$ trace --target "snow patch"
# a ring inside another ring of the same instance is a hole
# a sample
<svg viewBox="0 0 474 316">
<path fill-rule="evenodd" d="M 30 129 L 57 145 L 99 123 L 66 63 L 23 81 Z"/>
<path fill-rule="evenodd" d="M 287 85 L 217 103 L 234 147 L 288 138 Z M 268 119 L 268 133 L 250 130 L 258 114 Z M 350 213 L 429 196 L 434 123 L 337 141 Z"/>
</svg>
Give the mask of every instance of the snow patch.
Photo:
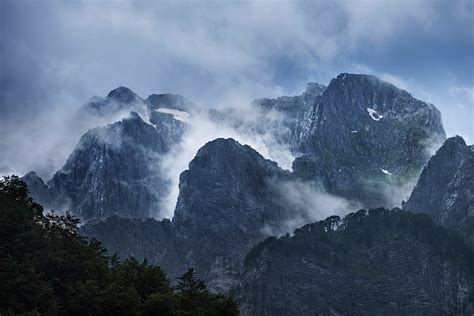
<svg viewBox="0 0 474 316">
<path fill-rule="evenodd" d="M 367 111 L 370 117 L 375 121 L 380 121 L 383 117 L 383 116 L 377 113 L 376 110 L 375 110 L 371 108 L 367 108 Z"/>
<path fill-rule="evenodd" d="M 173 115 L 173 118 L 179 121 L 185 122 L 187 121 L 189 117 L 189 113 L 185 111 L 175 110 L 177 109 L 164 108 L 160 108 L 154 111 L 156 111 L 162 113 L 170 114 Z"/>
<path fill-rule="evenodd" d="M 380 168 L 380 169 L 384 174 L 388 175 L 392 175 L 392 173 L 387 170 Z"/>
</svg>

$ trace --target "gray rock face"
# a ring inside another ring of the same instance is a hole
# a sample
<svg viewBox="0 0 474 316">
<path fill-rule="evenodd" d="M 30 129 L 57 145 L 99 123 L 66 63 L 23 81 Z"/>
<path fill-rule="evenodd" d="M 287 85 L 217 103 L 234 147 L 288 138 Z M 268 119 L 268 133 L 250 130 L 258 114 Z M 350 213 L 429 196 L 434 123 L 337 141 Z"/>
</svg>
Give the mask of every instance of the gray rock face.
<svg viewBox="0 0 474 316">
<path fill-rule="evenodd" d="M 146 258 L 153 263 L 162 265 L 170 275 L 181 273 L 188 267 L 194 267 L 199 276 L 206 281 L 210 290 L 218 292 L 227 292 L 239 281 L 245 256 L 250 249 L 269 235 L 269 231 L 281 230 L 286 221 L 295 216 L 294 212 L 285 207 L 286 201 L 280 197 L 273 184 L 278 181 L 291 179 L 291 174 L 280 169 L 276 163 L 265 159 L 249 146 L 242 145 L 232 139 L 216 139 L 202 147 L 189 165 L 189 170 L 182 172 L 180 180 L 180 192 L 174 218 L 171 227 L 162 233 L 162 226 L 169 224 L 155 221 L 146 222 L 130 219 L 107 219 L 101 224 L 91 223 L 86 225 L 84 230 L 88 236 L 97 237 L 111 252 L 118 252 L 121 256 L 137 255 L 141 258 Z M 164 246 L 165 250 L 159 251 L 160 244 Z M 170 257 L 160 254 L 173 253 Z"/>
<path fill-rule="evenodd" d="M 293 152 L 298 153 L 301 145 L 301 141 L 307 133 L 309 127 L 308 123 L 310 120 L 311 114 L 316 103 L 323 93 L 326 87 L 317 83 L 308 83 L 306 91 L 302 95 L 296 96 L 283 96 L 276 99 L 259 99 L 254 101 L 253 105 L 262 109 L 266 112 L 273 111 L 277 111 L 283 114 L 282 124 L 285 131 L 284 133 L 275 135 L 280 142 L 288 144 Z"/>
<path fill-rule="evenodd" d="M 253 249 L 246 258 L 245 273 L 235 293 L 243 315 L 443 315 L 447 314 L 470 315 L 474 310 L 474 253 L 460 238 L 435 225 L 425 215 L 373 209 L 367 217 L 361 212 L 350 215 L 343 220 L 333 217 L 321 222 L 307 225 L 295 231 L 294 237 L 270 238 Z"/>
<path fill-rule="evenodd" d="M 330 193 L 367 206 L 387 206 L 400 203 L 403 197 L 394 193 L 395 188 L 403 187 L 418 176 L 429 155 L 427 148 L 445 139 L 440 115 L 435 107 L 415 99 L 406 92 L 371 76 L 341 74 L 326 87 L 311 83 L 301 96 L 257 100 L 253 104 L 258 120 L 248 121 L 237 111 L 210 111 L 215 119 L 250 135 L 271 134 L 278 143 L 289 147 L 295 155 L 301 155 L 293 164 L 293 174 L 283 170 L 248 146 L 244 146 L 231 139 L 218 139 L 203 146 L 181 175 L 179 197 L 172 223 L 141 219 L 158 214 L 160 200 L 167 191 L 167 182 L 161 173 L 161 158 L 181 141 L 192 106 L 190 100 L 171 94 L 152 95 L 147 100 L 137 99 L 129 90 L 120 88 L 106 98 L 114 101 L 98 107 L 105 110 L 112 104 L 121 104 L 120 111 L 138 103 L 145 108 L 144 122 L 138 114 L 106 127 L 94 129 L 85 134 L 63 168 L 44 186 L 33 174 L 28 177 L 37 196 L 46 197 L 52 191 L 54 203 L 72 209 L 74 213 L 89 221 L 83 230 L 86 235 L 99 238 L 109 250 L 122 256 L 135 255 L 160 265 L 171 275 L 178 275 L 191 266 L 213 291 L 226 292 L 241 282 L 237 291 L 246 314 L 310 314 L 316 311 L 325 314 L 369 313 L 373 304 L 375 312 L 430 314 L 435 311 L 465 311 L 471 300 L 472 280 L 464 263 L 457 263 L 433 253 L 437 249 L 425 235 L 420 240 L 414 232 L 397 226 L 411 221 L 389 215 L 362 228 L 351 235 L 349 230 L 317 232 L 316 248 L 310 243 L 296 244 L 294 251 L 266 249 L 244 266 L 244 257 L 256 245 L 271 234 L 284 232 L 288 221 L 301 216 L 306 224 L 309 220 L 297 208 L 306 201 L 289 203 L 283 190 L 275 184 L 289 182 L 319 184 Z M 466 201 L 472 201 L 472 191 L 466 190 L 472 183 L 472 162 L 461 164 L 445 184 L 450 208 L 465 210 Z M 311 231 L 288 239 L 291 249 L 295 239 L 311 236 Z"/>
<path fill-rule="evenodd" d="M 86 220 L 118 215 L 124 217 L 149 217 L 159 210 L 160 197 L 165 194 L 166 183 L 160 173 L 159 165 L 162 154 L 166 152 L 167 140 L 160 138 L 155 128 L 142 120 L 137 113 L 132 112 L 129 117 L 121 121 L 105 127 L 92 129 L 83 136 L 62 169 L 54 175 L 49 184 L 57 196 L 58 203 L 69 209 L 75 214 Z"/>
<path fill-rule="evenodd" d="M 457 136 L 448 139 L 430 160 L 427 165 L 423 170 L 416 186 L 407 202 L 403 206 L 404 210 L 415 212 L 423 212 L 428 214 L 437 222 L 448 228 L 452 229 L 461 233 L 466 239 L 470 245 L 474 248 L 474 148 L 467 146 L 461 137 Z"/>
<path fill-rule="evenodd" d="M 145 101 L 147 108 L 151 110 L 155 110 L 161 108 L 166 108 L 178 110 L 183 111 L 188 111 L 196 106 L 191 101 L 184 97 L 180 95 L 171 94 L 167 93 L 165 94 L 153 94 L 148 97 Z"/>
<path fill-rule="evenodd" d="M 49 209 L 55 207 L 54 202 L 55 198 L 54 193 L 33 170 L 22 177 L 21 180 L 27 184 L 30 195 L 35 201 L 39 203 L 45 208 Z"/>
<path fill-rule="evenodd" d="M 161 201 L 169 189 L 169 180 L 162 174 L 161 163 L 163 156 L 171 151 L 173 147 L 179 143 L 186 129 L 186 124 L 180 117 L 188 112 L 169 113 L 168 109 L 184 109 L 184 106 L 192 106 L 191 102 L 181 96 L 168 94 L 152 95 L 145 101 L 128 88 L 120 87 L 111 91 L 106 98 L 99 98 L 86 104 L 81 110 L 89 115 L 115 117 L 114 114 L 132 109 L 140 111 L 142 117 L 136 112 L 132 111 L 129 117 L 107 126 L 93 129 L 84 134 L 62 169 L 55 174 L 52 179 L 45 184 L 35 175 L 29 174 L 24 177 L 24 181 L 28 184 L 31 195 L 48 209 L 69 210 L 84 220 L 104 218 L 114 215 L 125 217 L 143 218 L 159 215 Z M 164 106 L 166 111 L 160 111 Z"/>
<path fill-rule="evenodd" d="M 290 174 L 280 169 L 276 163 L 265 159 L 249 146 L 241 145 L 233 139 L 216 139 L 202 147 L 189 165 L 189 169 L 182 173 L 180 179 L 180 191 L 173 221 L 187 264 L 196 268 L 196 272 L 207 281 L 211 290 L 227 292 L 238 280 L 239 273 L 242 269 L 244 257 L 249 250 L 266 236 L 265 228 L 275 228 L 291 216 L 284 207 L 269 182 L 289 178 Z"/>
<path fill-rule="evenodd" d="M 144 100 L 137 95 L 131 90 L 125 87 L 119 87 L 109 92 L 106 98 L 95 97 L 83 106 L 82 110 L 83 112 L 98 116 L 102 116 L 111 115 L 121 111 L 127 111 L 136 110 L 139 105 L 143 104 Z"/>
<path fill-rule="evenodd" d="M 167 149 L 170 150 L 172 146 L 178 144 L 181 140 L 187 128 L 186 123 L 189 118 L 190 112 L 195 106 L 191 101 L 179 95 L 169 94 L 152 94 L 145 101 L 150 122 L 155 126 L 161 138 L 168 140 L 169 145 Z"/>
<path fill-rule="evenodd" d="M 187 267 L 181 260 L 178 254 L 180 248 L 176 243 L 175 235 L 173 227 L 169 220 L 158 221 L 150 218 L 146 219 L 124 218 L 114 216 L 98 222 L 91 222 L 85 225 L 81 228 L 81 232 L 84 236 L 96 238 L 104 244 L 110 254 L 116 253 L 119 257 L 124 258 L 129 256 L 133 256 L 140 260 L 146 259 L 151 263 L 159 265 L 168 275 L 172 279 L 184 273 Z"/>
<path fill-rule="evenodd" d="M 293 162 L 293 170 L 299 177 L 321 182 L 328 191 L 351 200 L 356 200 L 367 206 L 389 206 L 394 203 L 391 199 L 393 192 L 392 187 L 401 186 L 416 178 L 429 157 L 428 147 L 445 139 L 445 134 L 442 126 L 440 113 L 434 106 L 415 99 L 409 93 L 375 77 L 366 75 L 340 74 L 329 85 L 306 113 L 300 125 L 305 126 L 304 131 L 299 133 L 298 150 L 304 154 Z M 392 192 L 386 194 L 387 189 Z"/>
</svg>

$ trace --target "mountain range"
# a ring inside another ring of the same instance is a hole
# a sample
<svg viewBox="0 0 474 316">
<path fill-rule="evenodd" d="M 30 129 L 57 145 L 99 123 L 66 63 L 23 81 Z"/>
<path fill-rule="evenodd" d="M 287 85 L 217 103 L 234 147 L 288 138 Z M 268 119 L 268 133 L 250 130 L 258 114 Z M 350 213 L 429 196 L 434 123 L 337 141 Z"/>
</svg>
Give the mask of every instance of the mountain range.
<svg viewBox="0 0 474 316">
<path fill-rule="evenodd" d="M 354 313 L 365 314 L 455 314 L 472 312 L 474 300 L 473 260 L 474 238 L 474 151 L 460 136 L 446 139 L 439 111 L 435 106 L 416 99 L 407 92 L 373 76 L 343 73 L 337 76 L 326 86 L 311 82 L 300 96 L 254 100 L 242 116 L 236 108 L 202 109 L 181 95 L 153 94 L 144 100 L 126 87 L 116 88 L 104 98 L 94 98 L 81 108 L 81 115 L 113 117 L 121 113 L 128 113 L 114 124 L 91 129 L 83 135 L 63 167 L 45 182 L 33 171 L 23 177 L 33 198 L 49 209 L 69 210 L 84 221 L 82 234 L 101 240 L 109 251 L 124 257 L 131 255 L 159 264 L 169 275 L 176 276 L 192 266 L 213 292 L 234 293 L 245 315 L 340 314 Z M 276 162 L 267 159 L 251 147 L 231 138 L 206 139 L 179 178 L 179 191 L 172 219 L 163 219 L 163 202 L 175 188 L 167 170 L 167 161 L 177 155 L 202 117 L 244 139 L 263 139 L 263 145 L 286 149 L 294 159 L 291 170 L 284 169 Z"/>
</svg>

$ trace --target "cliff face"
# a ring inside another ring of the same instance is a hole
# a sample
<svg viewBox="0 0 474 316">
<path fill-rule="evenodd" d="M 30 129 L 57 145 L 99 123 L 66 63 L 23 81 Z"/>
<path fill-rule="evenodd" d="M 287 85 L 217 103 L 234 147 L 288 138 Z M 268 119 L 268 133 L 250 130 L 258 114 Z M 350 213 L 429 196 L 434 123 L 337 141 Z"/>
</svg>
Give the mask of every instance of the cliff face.
<svg viewBox="0 0 474 316">
<path fill-rule="evenodd" d="M 123 259 L 129 256 L 135 256 L 140 261 L 146 259 L 151 263 L 159 265 L 171 278 L 177 277 L 183 274 L 188 267 L 181 259 L 179 253 L 179 247 L 176 243 L 175 233 L 172 225 L 169 220 L 158 221 L 153 219 L 122 218 L 117 216 L 113 216 L 101 221 L 92 221 L 81 228 L 81 233 L 85 236 L 98 239 L 104 244 L 110 254 L 116 254 Z"/>
<path fill-rule="evenodd" d="M 159 168 L 160 155 L 164 153 L 166 140 L 160 138 L 155 128 L 142 120 L 137 113 L 133 112 L 129 117 L 111 125 L 101 128 L 92 129 L 83 136 L 62 169 L 55 174 L 49 184 L 55 193 L 59 205 L 70 209 L 73 213 L 86 220 L 90 219 L 103 218 L 113 215 L 119 215 L 123 217 L 146 217 L 154 215 L 159 209 L 160 197 L 166 193 L 162 188 L 166 187 Z"/>
<path fill-rule="evenodd" d="M 364 206 L 396 206 L 407 197 L 422 167 L 428 159 L 428 147 L 441 141 L 445 137 L 439 112 L 435 107 L 413 98 L 410 94 L 372 76 L 365 75 L 341 74 L 332 80 L 327 87 L 314 83 L 309 83 L 305 92 L 298 96 L 256 100 L 252 105 L 252 114 L 239 115 L 239 109 L 210 111 L 212 118 L 244 135 L 257 137 L 267 146 L 271 147 L 287 161 L 291 155 L 300 156 L 292 163 L 295 176 L 304 181 L 311 181 L 328 192 Z M 123 121 L 101 129 L 95 129 L 85 134 L 64 167 L 47 186 L 59 192 L 53 192 L 59 199 L 58 205 L 63 208 L 70 208 L 84 219 L 109 216 L 114 214 L 141 218 L 159 213 L 158 207 L 162 195 L 169 189 L 159 170 L 160 158 L 151 158 L 171 152 L 174 147 L 180 144 L 187 129 L 187 122 L 194 118 L 190 115 L 195 104 L 181 96 L 170 94 L 153 94 L 145 100 L 126 87 L 119 87 L 102 99 L 90 102 L 83 108 L 96 115 L 113 117 L 114 113 L 132 109 L 139 111 L 144 123 L 120 132 L 118 125 L 126 126 Z M 121 201 L 119 196 L 128 187 L 137 187 L 136 194 L 126 193 L 127 200 Z M 102 138 L 121 145 L 111 148 Z M 91 189 L 96 193 L 86 193 Z"/>
<path fill-rule="evenodd" d="M 429 157 L 428 147 L 441 142 L 445 137 L 439 112 L 434 106 L 415 99 L 407 92 L 374 77 L 366 75 L 341 74 L 330 82 L 321 97 L 317 99 L 306 118 L 306 131 L 301 134 L 299 151 L 304 154 L 293 162 L 293 169 L 298 176 L 323 183 L 328 191 L 371 207 L 397 205 L 400 201 L 392 201 L 393 189 L 400 188 L 416 178 Z"/>
<path fill-rule="evenodd" d="M 54 209 L 60 211 L 69 210 L 83 220 L 100 219 L 115 215 L 123 217 L 143 218 L 160 216 L 160 203 L 169 190 L 169 180 L 163 173 L 161 166 L 163 156 L 171 151 L 180 141 L 186 129 L 186 122 L 183 118 L 189 115 L 185 107 L 193 104 L 182 96 L 168 94 L 152 95 L 145 100 L 141 98 L 128 88 L 120 87 L 113 90 L 104 98 L 95 98 L 81 108 L 81 114 L 99 117 L 113 118 L 125 111 L 136 110 L 140 112 L 131 111 L 129 116 L 113 124 L 92 129 L 83 135 L 61 170 L 56 173 L 51 180 L 45 183 L 34 173 L 27 174 L 22 178 L 28 185 L 31 195 L 48 209 Z"/>
<path fill-rule="evenodd" d="M 473 312 L 474 296 L 474 253 L 460 238 L 437 226 L 424 215 L 408 213 L 397 210 L 391 211 L 376 209 L 370 211 L 367 217 L 363 211 L 349 215 L 342 220 L 336 217 L 302 227 L 292 237 L 270 238 L 253 249 L 246 258 L 245 273 L 235 292 L 243 315 L 328 315 L 351 314 L 378 315 L 423 314 L 427 315 L 460 314 L 467 315 Z"/>
<path fill-rule="evenodd" d="M 466 238 L 470 245 L 474 248 L 474 148 L 467 146 L 462 137 L 456 136 L 445 141 L 443 145 L 430 160 L 426 167 L 423 170 L 416 186 L 407 202 L 403 206 L 404 210 L 415 212 L 423 212 L 428 214 L 438 223 L 446 227 L 457 231 Z"/>
<path fill-rule="evenodd" d="M 109 116 L 124 111 L 128 112 L 132 110 L 137 110 L 144 104 L 144 100 L 128 88 L 124 87 L 119 87 L 109 92 L 110 93 L 105 97 L 94 97 L 82 107 L 81 114 L 86 114 L 101 117 Z"/>
<path fill-rule="evenodd" d="M 213 290 L 227 291 L 238 279 L 245 255 L 253 246 L 267 236 L 265 229 L 278 228 L 284 220 L 291 216 L 284 207 L 269 182 L 289 178 L 290 174 L 282 170 L 273 162 L 265 159 L 249 146 L 241 145 L 233 139 L 217 139 L 203 146 L 189 165 L 189 169 L 182 173 L 180 179 L 180 192 L 173 222 L 184 251 L 187 264 L 196 268 L 197 273 L 207 280 L 209 287 Z"/>
<path fill-rule="evenodd" d="M 42 205 L 45 209 L 50 209 L 55 207 L 55 197 L 54 193 L 37 174 L 33 170 L 22 177 L 21 180 L 26 183 L 31 196 L 34 200 Z"/>
<path fill-rule="evenodd" d="M 251 120 L 238 113 L 240 109 L 210 111 L 211 117 L 225 126 L 290 149 L 298 157 L 293 164 L 293 172 L 283 170 L 251 148 L 232 139 L 217 139 L 204 145 L 180 177 L 179 196 L 172 222 L 144 219 L 158 214 L 161 200 L 169 188 L 168 180 L 162 173 L 162 158 L 174 154 L 173 148 L 181 142 L 191 116 L 192 103 L 183 97 L 169 94 L 152 95 L 146 100 L 138 99 L 129 91 L 120 88 L 106 98 L 123 105 L 120 110 L 139 103 L 141 112 L 106 127 L 93 129 L 84 135 L 64 166 L 47 184 L 33 174 L 25 176 L 33 195 L 59 207 L 68 208 L 88 222 L 81 231 L 88 236 L 99 238 L 110 251 L 123 256 L 134 255 L 160 265 L 171 275 L 180 275 L 187 267 L 194 267 L 199 277 L 206 281 L 212 291 L 226 292 L 236 287 L 240 302 L 246 314 L 340 314 L 357 313 L 361 314 L 380 313 L 431 314 L 436 311 L 459 312 L 469 310 L 472 299 L 472 269 L 464 260 L 472 257 L 463 247 L 463 242 L 435 227 L 422 215 L 411 216 L 404 213 L 379 211 L 365 217 L 358 213 L 341 220 L 334 217 L 324 222 L 305 226 L 292 237 L 273 239 L 253 248 L 269 236 L 285 234 L 290 228 L 324 218 L 320 214 L 334 214 L 333 201 L 342 202 L 344 215 L 355 205 L 370 206 L 398 205 L 408 192 L 429 157 L 428 147 L 445 139 L 439 113 L 434 106 L 415 99 L 406 92 L 371 76 L 341 74 L 326 87 L 311 83 L 301 96 L 257 100 L 253 104 Z M 461 232 L 468 240 L 473 236 L 472 213 L 473 165 L 472 150 L 463 143 L 447 141 L 424 170 L 417 187 L 404 208 L 429 213 L 437 222 Z M 109 102 L 100 106 L 102 115 L 107 115 Z M 326 213 L 310 214 L 317 208 L 327 208 Z M 448 248 L 443 240 L 451 241 Z"/>
<path fill-rule="evenodd" d="M 283 144 L 286 144 L 295 154 L 299 153 L 302 141 L 308 133 L 310 125 L 312 113 L 315 105 L 318 101 L 326 88 L 325 86 L 317 83 L 308 83 L 306 90 L 301 95 L 295 96 L 284 96 L 273 99 L 258 99 L 253 102 L 253 106 L 261 110 L 265 113 L 277 112 L 283 114 L 278 123 L 278 129 L 272 126 L 265 128 L 272 130 L 276 139 Z"/>
</svg>

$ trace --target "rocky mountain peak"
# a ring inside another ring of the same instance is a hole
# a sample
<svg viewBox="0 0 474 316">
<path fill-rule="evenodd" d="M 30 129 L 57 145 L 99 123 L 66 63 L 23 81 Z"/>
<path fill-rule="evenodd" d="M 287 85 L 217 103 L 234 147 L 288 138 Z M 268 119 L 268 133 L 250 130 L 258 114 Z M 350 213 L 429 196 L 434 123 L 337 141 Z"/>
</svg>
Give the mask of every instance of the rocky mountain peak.
<svg viewBox="0 0 474 316">
<path fill-rule="evenodd" d="M 465 141 L 461 136 L 457 135 L 447 139 L 439 149 L 434 157 L 441 155 L 448 154 L 454 154 L 458 153 L 463 154 L 470 150 L 469 149 Z"/>
<path fill-rule="evenodd" d="M 129 110 L 134 110 L 140 107 L 143 101 L 140 97 L 127 87 L 119 87 L 111 91 L 110 91 L 107 97 L 94 97 L 81 108 L 80 114 L 86 114 L 100 117 L 114 115 L 119 112 Z"/>
<path fill-rule="evenodd" d="M 380 89 L 383 88 L 395 91 L 402 91 L 392 84 L 382 80 L 374 75 L 362 74 L 345 73 L 341 73 L 331 80 L 327 88 L 335 89 L 334 88 L 340 89 L 342 87 L 350 88 L 351 87 L 362 86 L 366 88 Z"/>
<path fill-rule="evenodd" d="M 434 106 L 413 98 L 409 93 L 381 80 L 374 76 L 368 75 L 342 73 L 333 79 L 304 117 L 301 124 L 304 128 L 298 140 L 300 144 L 298 150 L 304 154 L 295 160 L 293 168 L 298 175 L 304 178 L 322 182 L 328 191 L 352 200 L 356 200 L 368 207 L 396 207 L 408 193 L 407 179 L 414 180 L 429 158 L 427 147 L 440 144 L 446 137 L 441 121 L 441 114 Z M 400 194 L 395 199 L 393 193 L 386 197 L 386 193 L 395 189 Z"/>
<path fill-rule="evenodd" d="M 35 201 L 39 203 L 44 207 L 48 209 L 54 207 L 53 202 L 54 198 L 52 193 L 43 180 L 36 172 L 30 171 L 20 179 L 27 184 L 30 195 Z"/>
<path fill-rule="evenodd" d="M 182 96 L 175 94 L 167 93 L 165 94 L 153 94 L 148 97 L 145 101 L 149 110 L 156 110 L 160 108 L 166 108 L 173 109 L 181 111 L 189 111 L 193 106 L 193 102 Z"/>
<path fill-rule="evenodd" d="M 136 94 L 130 89 L 126 87 L 121 86 L 117 88 L 110 91 L 106 98 L 108 98 L 117 102 L 122 103 L 130 103 L 135 101 L 139 98 L 137 94 Z"/>
<path fill-rule="evenodd" d="M 124 119 L 133 120 L 139 120 L 143 122 L 143 121 L 138 112 L 134 111 L 131 111 L 128 117 Z"/>
<path fill-rule="evenodd" d="M 233 138 L 219 138 L 205 144 L 204 146 L 200 148 L 195 158 L 190 163 L 190 169 L 196 167 L 201 167 L 205 168 L 210 167 L 229 167 L 228 172 L 232 171 L 232 166 L 237 167 L 236 164 L 255 163 L 263 167 L 271 169 L 279 169 L 279 168 L 276 162 L 266 159 L 250 146 L 241 144 Z"/>
<path fill-rule="evenodd" d="M 242 145 L 233 139 L 220 139 L 209 142 L 203 146 L 189 165 L 189 169 L 183 172 L 180 177 L 180 191 L 173 221 L 190 265 L 195 267 L 198 274 L 209 281 L 209 287 L 214 290 L 227 291 L 238 279 L 246 252 L 258 242 L 267 236 L 264 227 L 282 223 L 288 216 L 277 195 L 272 189 L 272 183 L 289 176 L 288 172 L 282 170 L 274 162 L 267 160 L 249 146 Z"/>
<path fill-rule="evenodd" d="M 31 171 L 29 172 L 22 177 L 22 179 L 26 179 L 36 181 L 42 181 L 42 180 L 37 174 L 35 171 Z"/>
<path fill-rule="evenodd" d="M 69 209 L 75 214 L 85 220 L 105 218 L 112 215 L 141 218 L 158 215 L 160 200 L 167 192 L 167 183 L 163 178 L 160 168 L 160 158 L 167 150 L 166 140 L 161 137 L 154 126 L 144 122 L 137 112 L 132 111 L 128 117 L 107 126 L 92 129 L 83 135 L 61 170 L 56 173 L 48 184 L 55 193 L 59 204 Z"/>
<path fill-rule="evenodd" d="M 322 95 L 322 94 L 326 88 L 327 87 L 323 85 L 315 82 L 309 82 L 305 91 L 303 94 L 306 96 L 313 96 Z"/>
<path fill-rule="evenodd" d="M 460 136 L 448 138 L 424 168 L 414 189 L 408 200 L 403 206 L 404 210 L 415 212 L 421 212 L 426 213 L 432 217 L 436 222 L 461 233 L 471 245 L 474 249 L 474 153 L 471 149 Z"/>
</svg>

